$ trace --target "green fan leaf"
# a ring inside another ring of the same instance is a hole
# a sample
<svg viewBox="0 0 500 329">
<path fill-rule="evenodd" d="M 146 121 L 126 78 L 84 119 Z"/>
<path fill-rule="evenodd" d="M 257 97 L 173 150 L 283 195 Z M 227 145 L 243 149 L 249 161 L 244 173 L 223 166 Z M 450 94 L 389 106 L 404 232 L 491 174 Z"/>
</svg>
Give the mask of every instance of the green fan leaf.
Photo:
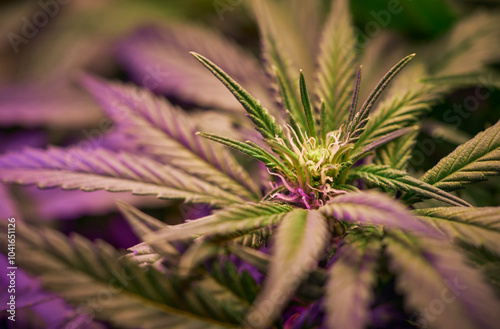
<svg viewBox="0 0 500 329">
<path fill-rule="evenodd" d="M 189 202 L 198 203 L 209 203 L 219 206 L 246 202 L 241 197 L 199 179 L 175 168 L 158 162 L 152 159 L 125 152 L 117 153 L 103 148 L 94 150 L 89 154 L 82 155 L 78 149 L 52 147 L 47 150 L 27 149 L 19 153 L 9 153 L 0 157 L 0 178 L 5 182 L 10 182 L 22 184 L 36 184 L 40 188 L 60 187 L 67 190 L 79 189 L 85 191 L 107 190 L 113 192 L 121 192 L 128 191 L 138 195 L 154 195 L 162 199 L 183 199 Z"/>
<path fill-rule="evenodd" d="M 231 139 L 226 137 L 218 136 L 213 134 L 201 133 L 200 132 L 196 134 L 203 137 L 222 144 L 232 148 L 264 163 L 268 168 L 273 169 L 278 169 L 283 172 L 290 176 L 291 176 L 291 171 L 278 159 L 273 155 L 255 143 L 248 141 L 245 143 Z"/>
<path fill-rule="evenodd" d="M 374 297 L 374 290 L 377 279 L 377 263 L 382 247 L 380 240 L 373 238 L 360 238 L 353 236 L 348 236 L 336 253 L 333 265 L 329 271 L 329 276 L 325 304 L 327 311 L 327 318 L 328 328 L 333 329 L 341 329 L 345 328 L 356 329 L 364 329 L 369 322 L 369 309 Z"/>
<path fill-rule="evenodd" d="M 348 173 L 348 180 L 362 179 L 371 184 L 381 188 L 406 192 L 411 192 L 426 198 L 431 198 L 457 206 L 463 206 L 470 207 L 471 205 L 465 201 L 432 185 L 423 182 L 402 171 L 390 168 L 387 166 L 367 165 L 354 168 Z"/>
<path fill-rule="evenodd" d="M 345 0 L 337 0 L 333 2 L 331 10 L 323 31 L 318 60 L 317 83 L 316 89 L 317 93 L 316 98 L 324 100 L 326 109 L 327 123 L 327 130 L 332 131 L 338 129 L 347 119 L 353 86 L 352 81 L 355 75 L 356 67 L 355 63 L 356 57 L 356 38 L 349 9 L 349 1 Z"/>
<path fill-rule="evenodd" d="M 284 307 L 300 284 L 314 269 L 323 252 L 329 236 L 327 222 L 323 215 L 316 211 L 309 211 L 301 209 L 296 209 L 286 215 L 282 222 L 278 227 L 275 237 L 275 243 L 266 281 L 251 310 L 246 316 L 245 325 L 251 328 L 267 328 Z"/>
<path fill-rule="evenodd" d="M 360 135 L 353 152 L 357 152 L 376 140 L 392 132 L 415 124 L 419 116 L 427 111 L 440 97 L 442 92 L 448 88 L 437 86 L 430 86 L 416 81 L 424 76 L 423 67 L 416 65 L 412 65 L 398 76 L 394 82 L 387 97 L 376 108 L 372 113 L 363 133 Z"/>
<path fill-rule="evenodd" d="M 421 326 L 436 328 L 470 329 L 474 328 L 481 329 L 492 329 L 497 328 L 500 321 L 500 303 L 495 296 L 490 286 L 484 283 L 482 276 L 472 268 L 466 265 L 463 256 L 455 249 L 445 242 L 435 239 L 417 239 L 398 231 L 391 231 L 384 239 L 387 253 L 390 258 L 390 270 L 397 274 L 396 286 L 400 293 L 405 293 L 405 303 L 410 310 L 417 311 L 409 318 Z"/>
<path fill-rule="evenodd" d="M 385 89 L 394 78 L 413 58 L 416 54 L 411 54 L 401 60 L 385 74 L 363 104 L 360 110 L 354 116 L 352 121 L 348 122 L 347 133 L 348 141 L 354 143 L 358 140 L 360 135 L 362 134 L 369 119 L 370 112 L 375 103 Z"/>
<path fill-rule="evenodd" d="M 375 164 L 380 165 L 385 165 L 398 170 L 405 170 L 408 162 L 411 158 L 413 149 L 416 142 L 416 138 L 418 134 L 418 129 L 414 129 L 405 135 L 400 137 L 393 141 L 377 149 L 376 156 L 374 160 Z"/>
<path fill-rule="evenodd" d="M 453 191 L 461 188 L 466 184 L 487 180 L 487 176 L 498 175 L 500 172 L 500 120 L 495 125 L 476 135 L 473 139 L 458 147 L 450 154 L 444 158 L 435 166 L 424 174 L 421 180 L 426 183 L 447 191 Z"/>
<path fill-rule="evenodd" d="M 120 211 L 129 224 L 136 235 L 143 241 L 144 237 L 151 233 L 166 227 L 166 224 L 158 220 L 157 219 L 142 212 L 133 206 L 122 201 L 118 201 L 117 205 Z M 170 258 L 174 258 L 179 256 L 179 252 L 174 246 L 167 242 L 163 241 L 160 241 L 152 245 L 147 245 L 143 244 L 144 250 L 146 255 L 151 255 L 155 257 L 148 249 L 152 248 L 163 255 Z M 138 250 L 131 250 L 137 254 Z"/>
<path fill-rule="evenodd" d="M 222 210 L 215 212 L 213 215 L 190 221 L 186 223 L 167 227 L 146 236 L 145 240 L 150 243 L 154 243 L 158 241 L 170 241 L 190 239 L 196 236 L 203 235 L 215 239 L 220 239 L 224 240 L 236 238 L 253 232 L 267 226 L 271 226 L 275 225 L 281 221 L 286 213 L 294 209 L 290 206 L 278 203 L 264 203 L 256 204 L 248 203 L 248 204 L 232 207 L 228 207 Z"/>
<path fill-rule="evenodd" d="M 194 57 L 219 79 L 234 95 L 243 106 L 248 113 L 250 118 L 253 122 L 258 130 L 265 139 L 273 139 L 276 137 L 284 138 L 283 131 L 280 125 L 277 123 L 275 118 L 261 105 L 259 101 L 254 98 L 247 92 L 235 81 L 213 63 L 204 57 L 196 53 L 192 53 Z"/>
<path fill-rule="evenodd" d="M 431 208 L 414 210 L 413 213 L 429 224 L 440 230 L 444 233 L 451 239 L 457 239 L 467 243 L 476 247 L 484 246 L 491 251 L 500 254 L 500 207 L 460 208 L 451 207 L 449 208 Z"/>
<path fill-rule="evenodd" d="M 288 110 L 293 117 L 302 127 L 306 127 L 306 119 L 300 105 L 299 87 L 295 78 L 301 68 L 309 75 L 305 78 L 311 78 L 310 72 L 314 72 L 315 64 L 314 59 L 321 22 L 321 0 L 313 0 L 306 2 L 298 0 L 282 1 L 253 0 L 252 3 L 259 28 L 262 50 L 262 55 L 271 90 L 281 108 Z M 310 87 L 314 81 L 311 79 L 306 82 Z"/>
<path fill-rule="evenodd" d="M 406 127 L 408 128 L 403 128 L 392 132 L 385 135 L 375 140 L 369 144 L 364 147 L 363 149 L 351 156 L 351 161 L 354 162 L 369 154 L 369 153 L 390 142 L 398 138 L 407 134 L 416 128 Z"/>
<path fill-rule="evenodd" d="M 306 122 L 306 126 L 308 134 L 308 136 L 316 138 L 317 135 L 316 130 L 316 124 L 313 116 L 312 107 L 306 85 L 306 82 L 303 74 L 301 70 L 300 75 L 300 91 L 302 103 L 304 110 Z"/>
<path fill-rule="evenodd" d="M 103 320 L 109 321 L 117 327 L 155 329 L 166 328 L 237 328 L 239 319 L 247 309 L 247 304 L 243 303 L 230 292 L 210 279 L 200 280 L 182 288 L 178 286 L 179 282 L 174 276 L 168 277 L 151 267 L 145 272 L 125 258 L 120 258 L 120 254 L 113 248 L 104 242 L 94 244 L 81 236 L 75 235 L 70 239 L 58 232 L 47 228 L 42 229 L 16 225 L 18 252 L 15 259 L 25 270 L 39 274 L 43 285 L 48 291 L 56 292 L 83 312 L 88 312 Z M 2 250 L 6 250 L 6 239 L 1 239 Z M 3 232 L 6 228 L 6 222 L 0 223 Z"/>
<path fill-rule="evenodd" d="M 257 295 L 260 288 L 252 276 L 248 271 L 244 270 L 240 272 L 232 262 L 221 260 L 213 263 L 209 272 L 212 277 L 221 285 L 225 287 L 240 298 L 250 303 L 252 303 Z"/>
</svg>

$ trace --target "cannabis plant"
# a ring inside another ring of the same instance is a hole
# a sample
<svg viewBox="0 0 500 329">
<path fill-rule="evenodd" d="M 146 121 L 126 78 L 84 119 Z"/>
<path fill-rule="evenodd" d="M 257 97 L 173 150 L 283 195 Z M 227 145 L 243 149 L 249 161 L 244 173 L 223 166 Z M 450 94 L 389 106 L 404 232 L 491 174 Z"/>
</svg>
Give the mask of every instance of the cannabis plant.
<svg viewBox="0 0 500 329">
<path fill-rule="evenodd" d="M 62 296 L 81 312 L 124 328 L 453 328 L 496 328 L 500 322 L 497 278 L 494 271 L 479 271 L 469 259 L 498 259 L 500 250 L 500 208 L 476 208 L 453 192 L 473 183 L 482 181 L 500 172 L 500 123 L 495 124 L 452 152 L 418 179 L 406 172 L 419 127 L 419 118 L 451 86 L 443 84 L 436 72 L 426 73 L 424 65 L 413 62 L 414 53 L 401 59 L 384 75 L 369 94 L 361 90 L 362 70 L 358 63 L 355 35 L 350 24 L 347 1 L 335 0 L 317 45 L 296 50 L 316 55 L 316 64 L 300 71 L 293 68 L 303 62 L 273 23 L 272 2 L 256 1 L 256 11 L 261 31 L 268 85 L 266 98 L 276 101 L 266 106 L 234 78 L 202 54 L 192 53 L 198 64 L 216 77 L 242 105 L 257 134 L 242 127 L 236 139 L 204 131 L 201 123 L 164 99 L 147 90 L 86 75 L 81 81 L 115 123 L 115 133 L 126 141 L 120 150 L 101 148 L 84 154 L 77 148 L 30 149 L 0 157 L 0 175 L 3 181 L 66 189 L 123 191 L 210 206 L 210 214 L 170 226 L 122 201 L 117 205 L 142 241 L 124 255 L 102 241 L 93 243 L 77 234 L 69 238 L 51 229 L 17 225 L 17 260 L 24 269 L 40 276 L 45 288 Z M 390 86 L 392 91 L 379 101 L 385 89 Z M 439 207 L 431 206 L 430 199 L 440 203 Z M 2 237 L 3 253 L 8 242 Z M 317 38 L 304 38 L 309 43 Z M 428 84 L 416 81 L 425 78 Z"/>
</svg>

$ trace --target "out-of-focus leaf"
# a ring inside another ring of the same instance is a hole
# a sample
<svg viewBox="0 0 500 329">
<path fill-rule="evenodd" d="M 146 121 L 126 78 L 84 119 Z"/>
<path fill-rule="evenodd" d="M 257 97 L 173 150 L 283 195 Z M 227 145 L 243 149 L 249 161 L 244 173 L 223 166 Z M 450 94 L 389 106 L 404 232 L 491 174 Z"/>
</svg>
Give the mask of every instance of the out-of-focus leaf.
<svg viewBox="0 0 500 329">
<path fill-rule="evenodd" d="M 209 72 L 196 64 L 196 60 L 191 57 L 188 52 L 195 52 L 200 53 L 212 60 L 237 81 L 265 104 L 270 106 L 267 93 L 264 87 L 264 74 L 256 60 L 237 45 L 217 32 L 204 27 L 179 23 L 160 26 L 143 28 L 123 40 L 117 48 L 117 56 L 136 82 L 144 87 L 160 93 L 179 98 L 190 103 L 195 103 L 200 106 L 215 107 L 232 110 L 241 108 L 230 92 L 225 89 Z"/>
<path fill-rule="evenodd" d="M 316 211 L 308 211 L 301 209 L 296 209 L 286 215 L 276 232 L 274 248 L 267 279 L 251 310 L 246 316 L 245 325 L 251 328 L 267 328 L 271 322 L 277 317 L 307 274 L 311 273 L 322 254 L 329 237 L 328 229 L 326 220 L 322 214 Z"/>
<path fill-rule="evenodd" d="M 225 208 L 216 212 L 212 215 L 195 220 L 182 224 L 169 226 L 156 232 L 149 234 L 145 237 L 146 241 L 152 243 L 158 241 L 174 241 L 193 238 L 198 235 L 203 235 L 215 239 L 230 239 L 245 235 L 267 226 L 271 226 L 275 225 L 281 221 L 286 213 L 290 212 L 293 208 L 287 205 L 278 203 L 264 203 L 256 204 L 248 203 L 248 204 Z"/>
<path fill-rule="evenodd" d="M 442 231 L 451 239 L 457 239 L 479 248 L 479 247 L 484 246 L 492 252 L 500 254 L 500 207 L 462 208 L 450 207 L 448 208 L 431 208 L 414 210 L 413 213 L 423 219 L 427 223 Z"/>
<path fill-rule="evenodd" d="M 376 192 L 356 192 L 337 196 L 324 206 L 319 208 L 319 211 L 328 216 L 333 216 L 336 220 L 363 225 L 378 225 L 395 228 L 400 228 L 408 231 L 419 232 L 426 234 L 435 235 L 436 231 L 417 220 L 402 204 L 384 194 Z"/>
<path fill-rule="evenodd" d="M 355 63 L 356 55 L 356 39 L 351 20 L 351 16 L 349 8 L 349 1 L 343 0 L 335 0 L 332 5 L 331 11 L 324 27 L 318 58 L 317 85 L 315 89 L 318 97 L 325 101 L 327 118 L 327 130 L 332 131 L 340 128 L 340 125 L 344 123 L 347 117 L 349 106 L 354 85 L 353 83 L 356 67 Z"/>
<path fill-rule="evenodd" d="M 387 253 L 390 258 L 390 269 L 397 274 L 396 286 L 399 292 L 406 294 L 405 303 L 408 308 L 417 312 L 413 314 L 411 320 L 430 327 L 447 329 L 496 328 L 500 320 L 500 303 L 489 286 L 484 281 L 480 274 L 465 264 L 464 259 L 460 253 L 447 243 L 434 239 L 417 239 L 398 231 L 392 231 L 384 239 Z M 440 301 L 442 311 L 431 316 L 424 310 L 431 308 L 436 301 Z"/>
<path fill-rule="evenodd" d="M 325 305 L 327 309 L 327 318 L 328 328 L 333 329 L 341 329 L 345 328 L 360 329 L 365 328 L 369 321 L 369 311 L 370 305 L 374 298 L 374 294 L 373 290 L 376 282 L 376 275 L 377 263 L 382 246 L 379 239 L 366 239 L 349 236 L 336 253 L 335 260 L 329 271 L 329 278 L 326 296 Z"/>
<path fill-rule="evenodd" d="M 47 290 L 56 292 L 75 305 L 79 305 L 84 309 L 92 310 L 97 317 L 111 321 L 114 325 L 126 328 L 163 328 L 167 326 L 171 328 L 226 328 L 237 327 L 238 320 L 248 307 L 226 289 L 209 279 L 201 280 L 194 283 L 180 295 L 175 283 L 175 277 L 167 278 L 153 268 L 149 268 L 147 275 L 138 267 L 120 256 L 116 250 L 102 241 L 95 244 L 76 234 L 70 239 L 56 231 L 48 229 L 35 229 L 20 225 L 17 229 L 17 245 L 19 249 L 16 259 L 26 270 L 42 274 L 42 283 Z M 101 294 L 106 294 L 106 308 L 92 303 L 93 298 L 99 300 Z M 6 247 L 5 240 L 0 240 L 2 248 Z M 6 229 L 6 224 L 1 222 L 2 230 Z M 186 303 L 189 299 L 194 303 Z"/>
</svg>

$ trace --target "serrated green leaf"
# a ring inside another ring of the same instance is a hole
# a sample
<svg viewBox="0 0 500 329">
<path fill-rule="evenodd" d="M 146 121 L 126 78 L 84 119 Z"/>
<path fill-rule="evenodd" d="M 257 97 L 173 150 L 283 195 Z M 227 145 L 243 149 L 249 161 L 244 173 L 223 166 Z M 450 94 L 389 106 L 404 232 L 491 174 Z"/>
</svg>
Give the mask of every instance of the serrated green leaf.
<svg viewBox="0 0 500 329">
<path fill-rule="evenodd" d="M 305 115 L 306 127 L 302 127 L 306 128 L 309 137 L 317 138 L 316 128 L 316 124 L 313 115 L 312 107 L 311 103 L 309 99 L 309 95 L 307 89 L 306 82 L 303 74 L 301 70 L 300 75 L 299 83 L 300 89 L 300 93 L 303 107 Z"/>
<path fill-rule="evenodd" d="M 267 279 L 251 310 L 246 316 L 245 325 L 252 328 L 266 328 L 276 317 L 286 304 L 300 284 L 314 269 L 323 252 L 329 236 L 327 222 L 322 214 L 314 210 L 308 211 L 301 209 L 296 209 L 286 215 L 277 230 L 274 247 Z"/>
<path fill-rule="evenodd" d="M 206 138 L 217 142 L 230 147 L 241 152 L 250 156 L 264 163 L 268 167 L 272 169 L 278 169 L 287 174 L 291 176 L 290 170 L 278 159 L 273 155 L 258 145 L 252 142 L 248 141 L 245 143 L 231 139 L 226 137 L 218 136 L 213 134 L 201 133 L 196 133 L 199 135 Z"/>
<path fill-rule="evenodd" d="M 368 97 L 358 112 L 354 116 L 353 120 L 349 122 L 346 131 L 349 142 L 354 143 L 359 139 L 359 137 L 364 131 L 369 118 L 370 111 L 381 94 L 398 73 L 408 64 L 415 55 L 416 54 L 411 54 L 401 60 L 393 67 L 392 67 L 380 81 Z"/>
<path fill-rule="evenodd" d="M 353 152 L 357 152 L 374 141 L 392 132 L 415 124 L 419 116 L 427 111 L 440 97 L 442 92 L 448 90 L 445 87 L 431 86 L 416 82 L 420 78 L 424 76 L 423 67 L 416 65 L 412 65 L 399 75 L 392 85 L 388 96 L 384 100 L 372 113 L 363 133 L 360 135 Z"/>
<path fill-rule="evenodd" d="M 273 226 L 280 222 L 285 214 L 293 209 L 291 206 L 278 203 L 265 203 L 255 204 L 249 203 L 236 207 L 228 207 L 222 210 L 215 212 L 214 215 L 208 216 L 182 224 L 170 226 L 158 231 L 151 233 L 145 237 L 146 242 L 153 243 L 157 241 L 172 241 L 190 239 L 196 236 L 201 235 L 211 239 L 220 240 L 228 240 L 248 234 L 267 226 Z"/>
<path fill-rule="evenodd" d="M 449 191 L 460 189 L 466 184 L 487 180 L 487 176 L 498 175 L 500 172 L 500 122 L 497 122 L 495 125 L 476 135 L 473 139 L 458 147 L 450 154 L 444 158 L 435 166 L 424 174 L 421 180 L 427 183 L 444 190 Z"/>
<path fill-rule="evenodd" d="M 276 79 L 278 87 L 274 92 L 276 94 L 275 97 L 287 113 L 288 111 L 288 117 L 298 134 L 298 123 L 305 127 L 305 120 L 304 113 L 300 107 L 300 99 L 298 96 L 296 91 L 297 87 L 295 81 L 288 76 L 288 72 L 290 69 L 288 64 L 281 56 L 273 39 L 268 35 L 263 44 L 263 57 L 268 59 L 264 62 L 268 66 L 267 70 L 270 75 Z"/>
<path fill-rule="evenodd" d="M 140 89 L 134 86 L 117 83 L 106 82 L 94 77 L 84 76 L 82 82 L 100 104 L 108 116 L 113 120 L 114 126 L 113 134 L 118 138 L 126 138 L 128 143 L 127 148 L 143 155 L 147 155 L 158 161 L 180 169 L 230 191 L 249 200 L 257 200 L 261 195 L 258 187 L 251 179 L 242 166 L 238 164 L 232 155 L 221 146 L 210 143 L 195 135 L 197 128 L 196 122 L 182 111 L 164 98 L 156 96 L 146 89 Z"/>
<path fill-rule="evenodd" d="M 407 134 L 416 128 L 406 127 L 408 128 L 403 128 L 392 132 L 385 135 L 375 140 L 366 146 L 361 150 L 357 153 L 353 154 L 350 158 L 350 161 L 355 162 L 362 158 L 366 156 L 371 152 L 388 143 L 398 138 Z"/>
<path fill-rule="evenodd" d="M 18 252 L 15 259 L 25 270 L 39 274 L 46 290 L 57 292 L 69 302 L 86 312 L 90 312 L 100 319 L 109 321 L 118 327 L 155 329 L 166 328 L 236 328 L 238 322 L 232 321 L 222 310 L 230 304 L 237 315 L 247 310 L 241 302 L 219 286 L 208 285 L 201 281 L 193 284 L 180 295 L 175 292 L 175 283 L 152 267 L 145 272 L 125 258 L 119 258 L 120 254 L 113 248 L 104 242 L 92 243 L 84 238 L 76 236 L 72 240 L 58 232 L 50 229 L 36 229 L 22 225 L 16 226 Z M 182 302 L 190 298 L 200 301 L 196 293 L 200 290 L 219 299 L 211 310 L 192 310 Z M 6 240 L 1 240 L 2 250 L 6 250 Z M 1 222 L 2 231 L 6 230 L 6 222 Z"/>
<path fill-rule="evenodd" d="M 414 129 L 408 133 L 381 147 L 377 149 L 376 156 L 373 162 L 378 165 L 386 165 L 392 168 L 399 170 L 405 170 L 407 166 L 408 161 L 411 159 L 413 148 L 416 142 L 416 138 L 418 134 L 418 129 Z"/>
<path fill-rule="evenodd" d="M 470 207 L 471 205 L 465 201 L 432 185 L 423 182 L 411 176 L 405 172 L 390 168 L 387 166 L 367 165 L 354 168 L 348 173 L 348 180 L 362 179 L 373 185 L 388 189 L 414 193 L 422 197 L 431 198 L 457 206 L 463 206 Z"/>
<path fill-rule="evenodd" d="M 448 208 L 431 208 L 414 210 L 413 213 L 423 219 L 424 221 L 445 233 L 451 239 L 457 239 L 467 243 L 476 247 L 484 246 L 491 251 L 500 255 L 500 207 L 460 208 L 450 207 Z"/>
<path fill-rule="evenodd" d="M 350 98 L 353 90 L 352 81 L 355 75 L 356 65 L 355 66 L 356 54 L 356 38 L 349 9 L 349 2 L 345 0 L 334 1 L 328 18 L 323 30 L 318 58 L 318 67 L 316 79 L 317 83 L 315 87 L 316 93 L 316 98 L 324 100 L 326 107 L 326 112 L 327 120 L 326 125 L 328 131 L 338 130 L 345 121 L 348 115 Z"/>
<path fill-rule="evenodd" d="M 283 131 L 280 125 L 277 123 L 275 118 L 261 105 L 259 101 L 254 98 L 247 92 L 235 81 L 213 63 L 204 57 L 196 53 L 192 53 L 195 58 L 208 69 L 232 92 L 248 113 L 250 118 L 255 124 L 257 129 L 265 139 L 272 139 L 276 137 L 284 138 Z"/>
</svg>

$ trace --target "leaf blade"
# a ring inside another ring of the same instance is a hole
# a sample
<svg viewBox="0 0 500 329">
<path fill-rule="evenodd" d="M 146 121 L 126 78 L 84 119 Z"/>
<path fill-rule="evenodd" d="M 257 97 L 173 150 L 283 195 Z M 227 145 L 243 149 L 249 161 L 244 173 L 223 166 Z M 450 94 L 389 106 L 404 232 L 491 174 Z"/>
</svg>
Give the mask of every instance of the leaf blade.
<svg viewBox="0 0 500 329">
<path fill-rule="evenodd" d="M 243 106 L 256 126 L 258 131 L 260 132 L 265 139 L 272 139 L 276 137 L 284 138 L 283 131 L 280 125 L 276 121 L 276 120 L 263 106 L 222 70 L 209 60 L 199 54 L 192 52 L 191 54 L 226 86 Z"/>
<path fill-rule="evenodd" d="M 82 155 L 78 149 L 52 147 L 47 150 L 29 149 L 19 153 L 10 153 L 0 157 L 0 178 L 7 182 L 22 184 L 36 184 L 41 188 L 59 187 L 70 190 L 75 189 L 86 191 L 105 190 L 113 192 L 127 191 L 139 195 L 155 195 L 159 198 L 170 199 L 184 199 L 191 202 L 200 203 L 209 203 L 220 205 L 244 202 L 244 199 L 176 169 L 147 158 L 124 152 L 117 153 L 106 149 L 96 149 L 90 154 Z"/>
<path fill-rule="evenodd" d="M 277 229 L 275 249 L 272 256 L 268 277 L 261 292 L 257 297 L 251 310 L 246 316 L 244 324 L 252 328 L 266 328 L 284 306 L 306 275 L 312 271 L 322 252 L 328 238 L 328 230 L 326 220 L 319 212 L 296 209 L 288 214 Z M 283 280 L 284 273 L 287 279 Z"/>
<path fill-rule="evenodd" d="M 396 286 L 399 291 L 406 294 L 405 305 L 414 310 L 423 310 L 412 314 L 412 320 L 418 320 L 419 324 L 433 325 L 437 328 L 496 328 L 500 317 L 497 311 L 500 306 L 490 287 L 486 285 L 478 272 L 467 266 L 461 254 L 448 244 L 435 239 L 415 238 L 398 231 L 392 231 L 383 239 L 390 259 L 390 269 L 398 275 Z M 439 314 L 433 314 L 431 318 L 426 310 L 436 300 L 441 301 L 444 306 Z"/>
<path fill-rule="evenodd" d="M 420 232 L 431 235 L 436 235 L 436 231 L 432 230 L 431 228 L 420 222 L 400 203 L 384 194 L 375 192 L 357 192 L 340 195 L 335 197 L 328 203 L 318 209 L 322 213 L 327 216 L 331 216 L 339 220 L 343 220 L 350 223 L 365 225 L 372 225 L 392 227 L 415 232 Z"/>
<path fill-rule="evenodd" d="M 117 83 L 107 82 L 95 77 L 84 75 L 80 81 L 97 101 L 112 120 L 115 126 L 113 132 L 114 136 L 124 139 L 128 142 L 120 147 L 133 152 L 147 155 L 163 163 L 177 167 L 193 175 L 206 180 L 251 200 L 259 199 L 260 194 L 259 188 L 253 182 L 248 175 L 227 150 L 212 143 L 208 143 L 201 138 L 195 135 L 197 124 L 182 111 L 163 98 L 159 97 L 144 89 L 139 89 L 134 86 Z"/>
<path fill-rule="evenodd" d="M 487 180 L 487 176 L 497 175 L 500 174 L 500 121 L 486 130 L 476 135 L 473 139 L 458 147 L 450 154 L 444 158 L 435 166 L 425 173 L 421 180 L 444 190 L 451 191 L 462 188 L 466 184 Z"/>
<path fill-rule="evenodd" d="M 354 168 L 349 173 L 348 178 L 353 179 L 362 179 L 379 187 L 387 188 L 393 190 L 399 190 L 405 192 L 412 192 L 422 197 L 431 198 L 457 206 L 461 206 L 470 207 L 471 205 L 465 201 L 434 186 L 423 182 L 407 174 L 406 172 L 393 169 L 386 166 L 368 165 Z"/>
<path fill-rule="evenodd" d="M 325 303 L 327 310 L 327 318 L 328 328 L 333 329 L 349 328 L 356 329 L 363 329 L 369 323 L 369 307 L 374 298 L 374 294 L 373 290 L 376 282 L 376 273 L 377 263 L 382 246 L 380 240 L 376 239 L 357 239 L 350 237 L 339 249 L 336 254 L 336 258 L 329 272 L 329 277 L 326 290 L 327 290 Z"/>
</svg>

